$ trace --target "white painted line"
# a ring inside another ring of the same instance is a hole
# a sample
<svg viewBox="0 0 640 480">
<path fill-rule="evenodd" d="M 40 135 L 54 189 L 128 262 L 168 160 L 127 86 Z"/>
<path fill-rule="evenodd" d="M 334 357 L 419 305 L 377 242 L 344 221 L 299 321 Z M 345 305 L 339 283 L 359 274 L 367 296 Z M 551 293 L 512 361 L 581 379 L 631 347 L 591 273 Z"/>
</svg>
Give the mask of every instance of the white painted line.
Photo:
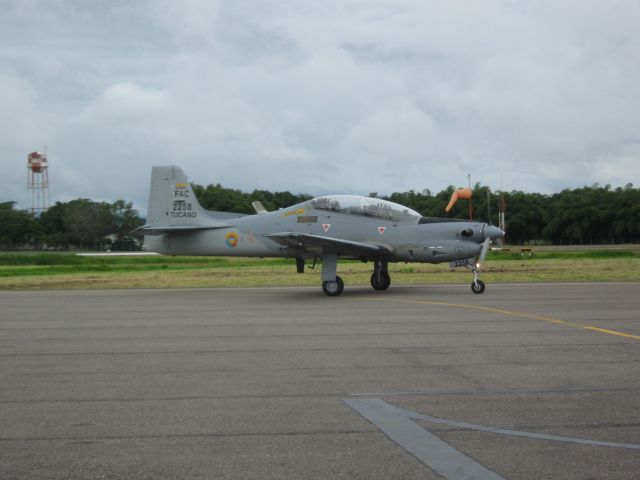
<svg viewBox="0 0 640 480">
<path fill-rule="evenodd" d="M 426 421 L 433 423 L 455 427 L 463 429 L 479 431 L 490 433 L 505 435 L 563 442 L 595 446 L 601 446 L 614 448 L 633 449 L 640 450 L 640 444 L 630 444 L 577 438 L 543 434 L 532 432 L 519 431 L 454 421 L 430 416 L 402 409 L 394 406 L 389 406 L 400 414 L 406 415 L 410 418 Z"/>
<path fill-rule="evenodd" d="M 419 390 L 367 392 L 349 394 L 350 397 L 364 397 L 415 396 L 467 396 L 490 395 L 546 395 L 561 394 L 605 392 L 631 391 L 634 392 L 640 390 L 640 386 L 586 386 L 584 387 L 539 388 L 487 389 L 482 388 L 472 389 L 451 389 L 443 388 L 425 389 Z"/>
<path fill-rule="evenodd" d="M 504 480 L 504 478 L 475 461 L 449 445 L 411 420 L 405 413 L 379 399 L 347 399 L 346 403 L 363 417 L 378 427 L 392 440 L 417 458 L 438 474 L 448 480 Z"/>
<path fill-rule="evenodd" d="M 455 421 L 422 414 L 394 406 L 379 399 L 364 399 L 362 400 L 345 400 L 346 403 L 367 418 L 356 406 L 363 405 L 370 410 L 379 410 L 384 412 L 388 416 L 403 417 L 407 419 L 421 420 L 432 423 L 468 430 L 472 430 L 503 435 L 522 437 L 586 445 L 616 448 L 640 450 L 640 444 L 631 444 L 561 436 L 514 430 Z M 356 402 L 365 402 L 360 404 Z"/>
</svg>

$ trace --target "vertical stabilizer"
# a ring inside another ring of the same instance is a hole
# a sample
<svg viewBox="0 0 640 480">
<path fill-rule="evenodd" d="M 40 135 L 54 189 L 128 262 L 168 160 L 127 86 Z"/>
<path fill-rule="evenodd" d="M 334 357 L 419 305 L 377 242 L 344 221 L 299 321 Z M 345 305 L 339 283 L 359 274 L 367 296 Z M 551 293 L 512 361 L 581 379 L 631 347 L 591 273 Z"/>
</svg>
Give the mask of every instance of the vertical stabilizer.
<svg viewBox="0 0 640 480">
<path fill-rule="evenodd" d="M 148 209 L 147 222 L 143 229 L 148 230 L 167 228 L 179 229 L 183 227 L 214 227 L 218 224 L 199 203 L 183 170 L 176 166 L 153 166 L 152 170 Z"/>
</svg>

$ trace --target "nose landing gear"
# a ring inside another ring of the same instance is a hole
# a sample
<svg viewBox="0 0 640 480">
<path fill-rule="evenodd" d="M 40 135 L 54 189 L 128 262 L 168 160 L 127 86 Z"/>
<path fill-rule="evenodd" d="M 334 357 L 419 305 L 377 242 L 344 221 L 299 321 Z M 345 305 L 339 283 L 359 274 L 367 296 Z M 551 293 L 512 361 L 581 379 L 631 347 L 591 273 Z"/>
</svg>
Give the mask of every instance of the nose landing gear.
<svg viewBox="0 0 640 480">
<path fill-rule="evenodd" d="M 471 285 L 471 289 L 474 294 L 482 294 L 485 290 L 485 284 L 483 281 L 479 279 L 479 274 L 480 274 L 478 266 L 474 266 L 473 269 L 474 278 L 472 283 Z"/>
<path fill-rule="evenodd" d="M 471 289 L 474 294 L 482 294 L 485 290 L 485 284 L 479 278 L 480 272 L 480 268 L 484 261 L 488 252 L 489 246 L 491 240 L 491 236 L 486 236 L 482 244 L 480 254 L 472 268 L 474 276 L 473 281 L 471 285 Z"/>
</svg>

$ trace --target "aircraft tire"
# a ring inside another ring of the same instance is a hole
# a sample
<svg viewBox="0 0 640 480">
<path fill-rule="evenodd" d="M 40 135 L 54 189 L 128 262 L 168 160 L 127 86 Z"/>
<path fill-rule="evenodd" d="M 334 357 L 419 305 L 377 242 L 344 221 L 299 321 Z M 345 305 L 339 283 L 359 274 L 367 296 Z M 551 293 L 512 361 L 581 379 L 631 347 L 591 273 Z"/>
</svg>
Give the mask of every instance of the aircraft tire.
<svg viewBox="0 0 640 480">
<path fill-rule="evenodd" d="M 472 290 L 474 294 L 482 294 L 485 290 L 485 284 L 482 280 L 477 280 L 477 284 L 476 282 L 472 282 L 471 286 L 471 290 Z"/>
<path fill-rule="evenodd" d="M 371 286 L 376 290 L 385 290 L 389 287 L 391 282 L 390 275 L 386 272 L 380 272 L 380 282 L 378 282 L 376 272 L 373 273 L 370 279 Z"/>
<path fill-rule="evenodd" d="M 342 279 L 337 275 L 335 281 L 327 281 L 323 282 L 322 287 L 324 293 L 328 296 L 339 296 L 343 292 L 344 288 L 344 283 Z"/>
</svg>

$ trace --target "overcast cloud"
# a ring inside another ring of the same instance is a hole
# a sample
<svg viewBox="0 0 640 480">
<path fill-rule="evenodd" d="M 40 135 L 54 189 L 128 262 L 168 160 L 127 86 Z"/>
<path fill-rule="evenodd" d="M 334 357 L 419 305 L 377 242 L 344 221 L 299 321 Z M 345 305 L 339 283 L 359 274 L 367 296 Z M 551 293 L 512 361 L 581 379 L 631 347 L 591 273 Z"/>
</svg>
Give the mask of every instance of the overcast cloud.
<svg viewBox="0 0 640 480">
<path fill-rule="evenodd" d="M 196 184 L 218 183 L 247 191 L 256 188 L 315 194 L 381 192 L 431 189 L 435 193 L 451 184 L 464 187 L 467 177 L 496 189 L 550 192 L 596 183 L 619 186 L 640 181 L 640 4 L 635 0 L 583 1 L 325 0 L 321 2 L 289 0 L 40 1 L 0 0 L 0 201 L 16 200 L 23 209 L 29 206 L 26 190 L 26 154 L 48 147 L 52 201 L 82 197 L 110 201 L 121 198 L 133 201 L 144 213 L 151 165 L 179 164 Z"/>
</svg>

